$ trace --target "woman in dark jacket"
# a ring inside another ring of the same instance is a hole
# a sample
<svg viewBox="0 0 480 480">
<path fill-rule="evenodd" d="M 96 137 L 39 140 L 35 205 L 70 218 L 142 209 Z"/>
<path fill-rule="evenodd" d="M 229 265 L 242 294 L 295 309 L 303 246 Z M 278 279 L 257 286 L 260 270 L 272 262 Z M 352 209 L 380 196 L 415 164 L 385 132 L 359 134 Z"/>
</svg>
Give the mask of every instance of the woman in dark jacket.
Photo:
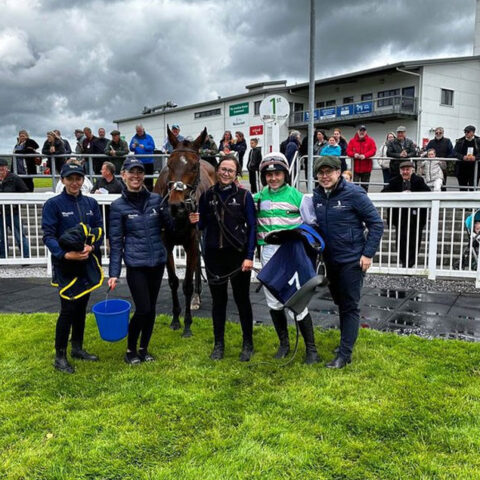
<svg viewBox="0 0 480 480">
<path fill-rule="evenodd" d="M 18 136 L 17 144 L 15 145 L 13 154 L 37 154 L 36 150 L 40 147 L 35 140 L 29 138 L 29 133 L 25 130 L 20 130 Z M 16 157 L 17 172 L 13 168 L 13 164 L 11 171 L 20 175 L 25 174 L 36 174 L 36 167 L 37 159 L 40 164 L 41 160 L 42 159 L 33 157 Z M 33 178 L 23 178 L 23 180 L 30 192 L 33 192 L 34 186 Z"/>
<path fill-rule="evenodd" d="M 212 316 L 215 341 L 213 350 L 210 356 L 211 360 L 221 360 L 224 355 L 224 336 L 226 316 L 228 280 L 230 279 L 234 299 L 238 309 L 243 335 L 243 345 L 239 361 L 249 361 L 253 353 L 253 318 L 249 290 L 251 273 L 255 248 L 256 223 L 254 202 L 250 192 L 236 185 L 235 181 L 240 172 L 240 166 L 234 155 L 229 155 L 220 159 L 217 169 L 217 183 L 203 194 L 200 199 L 199 213 L 190 213 L 190 223 L 199 223 L 199 229 L 203 230 L 205 247 L 204 258 L 212 299 Z"/>
<path fill-rule="evenodd" d="M 58 174 L 60 172 L 62 167 L 65 163 L 65 157 L 56 157 L 56 156 L 65 154 L 65 146 L 62 140 L 56 136 L 52 130 L 47 133 L 47 138 L 43 146 L 42 150 L 42 154 L 50 156 L 47 162 L 48 167 L 52 169 L 52 158 L 55 158 L 55 169 Z"/>
<path fill-rule="evenodd" d="M 148 191 L 144 184 L 145 167 L 143 163 L 135 158 L 128 158 L 123 165 L 123 178 L 126 187 L 121 197 L 112 203 L 110 211 L 110 257 L 108 286 L 115 289 L 120 274 L 122 257 L 127 268 L 126 278 L 135 306 L 135 312 L 130 321 L 125 362 L 131 365 L 152 361 L 154 357 L 147 351 L 154 325 L 156 313 L 155 308 L 167 257 L 167 253 L 162 241 L 161 234 L 162 227 L 173 228 L 173 222 L 166 208 L 162 207 L 162 196 Z M 140 345 L 137 351 L 137 344 L 140 336 Z"/>
<path fill-rule="evenodd" d="M 220 153 L 227 154 L 232 150 L 232 144 L 233 140 L 232 135 L 230 130 L 226 130 L 223 136 L 220 141 L 218 149 Z"/>
<path fill-rule="evenodd" d="M 43 240 L 51 254 L 53 271 L 53 284 L 59 287 L 61 310 L 57 321 L 55 341 L 56 354 L 54 366 L 57 370 L 67 373 L 74 373 L 74 369 L 67 360 L 66 353 L 70 331 L 72 348 L 71 357 L 92 362 L 98 360 L 98 356 L 88 353 L 83 347 L 86 310 L 91 291 L 101 286 L 103 279 L 103 272 L 98 268 L 100 275 L 93 284 L 89 272 L 88 264 L 92 263 L 100 267 L 100 247 L 103 241 L 103 222 L 99 206 L 95 199 L 82 195 L 81 190 L 85 175 L 82 167 L 74 164 L 66 164 L 60 173 L 64 187 L 63 192 L 47 200 L 43 208 L 42 220 Z M 97 233 L 77 249 L 62 243 L 63 236 L 82 224 L 88 229 L 95 229 Z M 75 279 L 72 283 L 61 282 L 73 274 Z M 67 293 L 68 289 L 76 291 Z"/>
<path fill-rule="evenodd" d="M 235 151 L 238 155 L 238 159 L 240 166 L 240 172 L 244 171 L 243 170 L 243 160 L 247 147 L 246 141 L 243 133 L 239 131 L 235 131 L 235 138 L 234 142 L 231 146 L 231 150 Z"/>
</svg>

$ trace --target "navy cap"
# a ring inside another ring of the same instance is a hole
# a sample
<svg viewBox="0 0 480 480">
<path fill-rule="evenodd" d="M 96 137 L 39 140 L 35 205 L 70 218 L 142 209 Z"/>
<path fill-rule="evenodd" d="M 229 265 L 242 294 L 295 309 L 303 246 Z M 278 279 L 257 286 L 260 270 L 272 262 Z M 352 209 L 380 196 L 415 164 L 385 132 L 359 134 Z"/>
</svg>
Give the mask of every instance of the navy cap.
<svg viewBox="0 0 480 480">
<path fill-rule="evenodd" d="M 122 169 L 126 171 L 130 171 L 133 168 L 139 168 L 143 171 L 145 171 L 144 163 L 135 157 L 127 157 L 127 158 L 122 167 Z"/>
<path fill-rule="evenodd" d="M 82 175 L 84 178 L 85 174 L 82 165 L 72 164 L 65 163 L 62 167 L 60 175 L 63 178 L 67 177 L 73 174 Z"/>
<path fill-rule="evenodd" d="M 0 166 L 8 166 L 8 162 L 9 163 L 7 159 L 3 158 L 0 158 Z"/>
</svg>

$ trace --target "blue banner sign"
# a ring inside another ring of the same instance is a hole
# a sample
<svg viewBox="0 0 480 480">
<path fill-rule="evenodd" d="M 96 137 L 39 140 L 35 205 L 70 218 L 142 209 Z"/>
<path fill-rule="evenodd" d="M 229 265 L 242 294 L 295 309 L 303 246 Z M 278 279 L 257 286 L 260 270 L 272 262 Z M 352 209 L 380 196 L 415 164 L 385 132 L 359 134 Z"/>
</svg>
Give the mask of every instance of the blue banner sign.
<svg viewBox="0 0 480 480">
<path fill-rule="evenodd" d="M 314 121 L 318 121 L 320 118 L 320 113 L 318 109 L 315 109 L 314 112 Z M 307 122 L 309 121 L 309 112 L 307 111 L 305 112 L 304 113 L 304 121 Z"/>
<path fill-rule="evenodd" d="M 337 116 L 341 117 L 344 116 L 348 116 L 353 114 L 353 110 L 354 106 L 355 105 L 349 104 L 345 105 L 342 105 L 338 107 L 337 108 Z"/>
<path fill-rule="evenodd" d="M 324 108 L 320 109 L 320 119 L 331 119 L 336 117 L 336 107 L 327 107 L 329 108 Z"/>
<path fill-rule="evenodd" d="M 355 114 L 361 114 L 372 113 L 373 111 L 373 102 L 371 101 L 368 101 L 364 102 L 358 103 L 354 105 L 355 109 Z"/>
</svg>

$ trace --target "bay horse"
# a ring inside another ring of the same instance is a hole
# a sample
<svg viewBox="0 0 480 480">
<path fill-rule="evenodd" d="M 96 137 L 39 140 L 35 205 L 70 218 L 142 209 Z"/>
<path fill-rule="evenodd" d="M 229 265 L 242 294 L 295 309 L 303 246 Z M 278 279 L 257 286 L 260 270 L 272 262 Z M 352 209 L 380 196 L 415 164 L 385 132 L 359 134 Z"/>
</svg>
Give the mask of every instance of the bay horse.
<svg viewBox="0 0 480 480">
<path fill-rule="evenodd" d="M 172 234 L 165 232 L 164 239 L 168 255 L 167 264 L 168 279 L 172 297 L 172 321 L 169 327 L 176 331 L 181 328 L 179 317 L 181 310 L 178 294 L 179 280 L 176 274 L 173 250 L 175 245 L 182 245 L 186 253 L 186 266 L 183 284 L 183 291 L 185 299 L 184 329 L 182 337 L 190 337 L 192 333 L 191 328 L 192 320 L 191 309 L 198 309 L 200 305 L 201 279 L 201 270 L 198 228 L 191 224 L 188 217 L 190 213 L 196 211 L 201 194 L 216 182 L 214 167 L 207 162 L 200 159 L 199 150 L 208 135 L 206 127 L 193 142 L 186 140 L 179 142 L 167 124 L 167 134 L 173 150 L 168 159 L 167 164 L 160 173 L 154 191 L 161 194 L 168 203 L 170 211 L 175 223 L 175 230 Z"/>
</svg>

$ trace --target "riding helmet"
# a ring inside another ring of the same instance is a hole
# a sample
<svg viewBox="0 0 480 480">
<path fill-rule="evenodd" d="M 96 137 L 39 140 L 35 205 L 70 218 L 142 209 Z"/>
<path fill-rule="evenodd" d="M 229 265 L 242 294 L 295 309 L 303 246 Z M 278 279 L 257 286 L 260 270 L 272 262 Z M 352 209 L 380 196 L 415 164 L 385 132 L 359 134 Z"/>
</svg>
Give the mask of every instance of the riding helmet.
<svg viewBox="0 0 480 480">
<path fill-rule="evenodd" d="M 262 184 L 266 186 L 266 175 L 268 172 L 279 171 L 283 171 L 285 174 L 285 182 L 290 184 L 289 164 L 284 154 L 277 152 L 273 152 L 266 155 L 261 162 L 259 166 L 260 175 Z"/>
</svg>

